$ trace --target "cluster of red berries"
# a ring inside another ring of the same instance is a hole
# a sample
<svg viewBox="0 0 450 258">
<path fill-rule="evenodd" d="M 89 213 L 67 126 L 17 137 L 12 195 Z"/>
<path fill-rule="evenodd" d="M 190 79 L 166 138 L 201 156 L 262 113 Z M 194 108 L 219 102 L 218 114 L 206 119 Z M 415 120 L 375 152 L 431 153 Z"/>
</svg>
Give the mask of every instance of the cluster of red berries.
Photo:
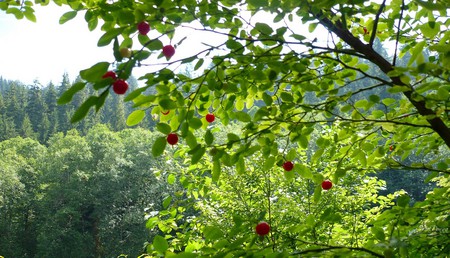
<svg viewBox="0 0 450 258">
<path fill-rule="evenodd" d="M 283 169 L 288 172 L 294 169 L 294 163 L 291 161 L 285 161 L 283 164 Z M 324 180 L 321 185 L 323 190 L 328 190 L 332 188 L 332 182 L 329 180 Z"/>
<path fill-rule="evenodd" d="M 146 21 L 142 21 L 137 24 L 137 27 L 139 34 L 144 35 L 144 36 L 148 34 L 150 30 L 150 26 Z M 162 52 L 164 56 L 168 59 L 170 59 L 175 53 L 175 48 L 171 45 L 167 45 L 162 48 Z"/>
<path fill-rule="evenodd" d="M 178 142 L 179 138 L 177 134 L 175 133 L 169 133 L 166 139 L 168 144 L 169 143 L 171 145 L 176 145 Z M 207 122 L 212 123 L 215 119 L 215 115 L 210 113 L 206 115 L 205 118 Z M 166 110 L 168 111 L 161 111 L 162 114 L 165 115 L 169 114 L 170 110 Z"/>
<path fill-rule="evenodd" d="M 113 71 L 108 71 L 101 77 L 105 79 L 107 78 L 111 78 L 114 81 L 112 85 L 113 86 L 113 90 L 115 93 L 120 95 L 125 94 L 128 88 L 129 87 L 127 82 L 125 80 L 119 79 L 117 77 L 116 73 Z"/>
</svg>

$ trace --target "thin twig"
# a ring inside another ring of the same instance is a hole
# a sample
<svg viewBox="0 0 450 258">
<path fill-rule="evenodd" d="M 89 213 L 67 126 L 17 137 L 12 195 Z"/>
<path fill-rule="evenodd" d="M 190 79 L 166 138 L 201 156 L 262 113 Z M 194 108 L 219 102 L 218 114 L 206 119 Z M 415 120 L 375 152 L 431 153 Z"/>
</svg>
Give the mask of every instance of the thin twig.
<svg viewBox="0 0 450 258">
<path fill-rule="evenodd" d="M 372 46 L 375 39 L 375 37 L 377 33 L 377 28 L 380 16 L 385 6 L 386 0 L 384 0 L 380 6 L 380 7 L 377 13 L 374 21 L 374 25 L 373 27 L 371 36 L 369 41 L 369 45 Z"/>
<path fill-rule="evenodd" d="M 403 15 L 403 13 L 405 6 L 404 0 L 402 0 L 402 5 L 401 9 L 400 16 L 397 27 L 396 41 L 395 46 L 395 50 L 393 58 L 393 64 L 391 65 L 395 66 L 396 64 L 397 55 L 399 39 L 400 35 L 400 28 Z"/>
</svg>

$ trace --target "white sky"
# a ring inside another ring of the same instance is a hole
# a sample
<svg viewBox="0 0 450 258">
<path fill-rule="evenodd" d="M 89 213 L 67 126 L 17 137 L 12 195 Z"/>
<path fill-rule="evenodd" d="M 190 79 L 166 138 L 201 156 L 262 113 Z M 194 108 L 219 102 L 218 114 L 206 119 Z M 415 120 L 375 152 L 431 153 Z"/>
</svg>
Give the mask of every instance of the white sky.
<svg viewBox="0 0 450 258">
<path fill-rule="evenodd" d="M 59 25 L 59 17 L 68 9 L 54 5 L 43 7 L 35 6 L 37 19 L 36 24 L 25 19 L 17 20 L 13 15 L 0 12 L 0 49 L 2 50 L 0 62 L 0 76 L 9 80 L 19 80 L 27 84 L 32 84 L 35 79 L 39 80 L 41 84 L 46 85 L 51 81 L 58 84 L 61 81 L 63 73 L 67 72 L 71 80 L 75 79 L 79 71 L 89 67 L 99 61 L 112 61 L 111 52 L 109 48 L 99 48 L 95 45 L 102 32 L 90 32 L 82 16 L 77 16 L 74 21 L 70 21 L 63 25 Z"/>
<path fill-rule="evenodd" d="M 25 19 L 18 20 L 12 15 L 0 11 L 0 48 L 2 52 L 0 60 L 0 76 L 9 80 L 18 80 L 26 84 L 33 84 L 33 80 L 38 80 L 41 84 L 46 85 L 51 81 L 57 85 L 61 82 L 62 76 L 65 72 L 69 74 L 70 80 L 74 80 L 81 70 L 88 68 L 98 62 L 103 61 L 113 62 L 112 44 L 105 47 L 97 47 L 97 41 L 103 33 L 98 29 L 92 32 L 88 30 L 83 13 L 79 13 L 76 18 L 62 25 L 59 24 L 59 17 L 70 9 L 66 7 L 60 7 L 52 4 L 44 7 L 35 6 L 37 22 L 33 23 Z M 176 44 L 183 37 L 188 36 L 181 46 L 177 47 L 175 55 L 170 61 L 176 60 L 199 52 L 208 47 L 200 43 L 206 41 L 210 44 L 215 45 L 219 42 L 223 42 L 224 38 L 216 34 L 206 33 L 186 29 L 176 31 L 175 37 L 172 43 Z M 156 68 L 151 65 L 133 69 L 133 74 L 136 78 Z M 258 18 L 254 18 L 253 22 L 259 20 L 270 23 L 274 18 L 263 14 Z M 157 60 L 154 56 L 143 63 L 156 64 L 167 61 L 163 58 Z M 169 44 L 169 40 L 166 36 L 160 39 L 164 45 Z M 157 36 L 156 31 L 152 31 L 148 34 L 150 38 Z M 308 35 L 306 27 L 301 31 Z"/>
<path fill-rule="evenodd" d="M 113 62 L 112 44 L 104 47 L 97 47 L 97 41 L 103 33 L 98 28 L 92 32 L 88 30 L 83 13 L 79 13 L 75 19 L 69 21 L 62 25 L 58 24 L 61 15 L 70 10 L 66 7 L 60 7 L 52 4 L 44 7 L 35 6 L 37 22 L 33 23 L 25 19 L 18 20 L 12 15 L 0 11 L 0 48 L 2 52 L 0 60 L 0 76 L 8 80 L 18 80 L 26 84 L 33 84 L 33 80 L 38 80 L 41 84 L 46 85 L 51 81 L 56 84 L 60 82 L 64 73 L 68 73 L 70 79 L 74 80 L 81 70 L 88 68 L 98 62 L 103 61 Z M 194 41 L 205 36 L 198 36 L 199 32 L 191 31 L 178 32 L 172 43 L 177 43 L 183 36 L 189 36 L 177 50 L 173 60 L 185 57 L 194 51 L 199 52 L 199 48 L 193 47 Z M 153 68 L 147 66 L 133 70 L 133 76 L 138 77 Z M 168 37 L 160 39 L 164 45 L 170 44 Z M 156 58 L 152 58 L 151 63 L 165 62 L 165 59 L 160 59 L 155 62 Z M 157 35 L 155 31 L 151 31 L 149 37 Z M 201 48 L 207 48 L 204 44 Z M 147 59 L 145 63 L 150 63 Z"/>
</svg>

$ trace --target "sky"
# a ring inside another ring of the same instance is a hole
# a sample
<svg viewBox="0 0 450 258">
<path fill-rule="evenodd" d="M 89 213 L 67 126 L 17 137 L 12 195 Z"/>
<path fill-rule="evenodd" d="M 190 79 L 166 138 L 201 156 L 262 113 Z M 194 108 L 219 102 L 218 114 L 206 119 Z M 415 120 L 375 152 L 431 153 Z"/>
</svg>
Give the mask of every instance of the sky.
<svg viewBox="0 0 450 258">
<path fill-rule="evenodd" d="M 66 12 L 71 10 L 67 7 L 59 7 L 52 3 L 48 6 L 35 6 L 37 22 L 33 23 L 25 19 L 18 20 L 12 15 L 0 11 L 0 76 L 8 80 L 18 80 L 28 85 L 37 80 L 44 86 L 51 82 L 57 85 L 61 82 L 63 74 L 67 73 L 72 81 L 76 78 L 80 70 L 86 69 L 101 61 L 113 62 L 112 44 L 105 47 L 97 47 L 97 42 L 103 33 L 98 28 L 92 32 L 88 30 L 83 13 L 79 13 L 74 19 L 60 25 L 59 20 L 60 16 Z M 160 38 L 164 45 L 171 43 L 176 44 L 181 38 L 187 37 L 183 44 L 177 47 L 175 55 L 170 61 L 183 58 L 199 52 L 208 47 L 204 42 L 211 45 L 215 45 L 227 39 L 218 35 L 186 29 L 178 29 L 172 42 L 166 37 Z M 154 56 L 146 61 L 151 66 L 145 66 L 133 69 L 133 75 L 137 78 L 155 68 L 153 64 L 166 61 L 162 59 L 157 60 Z M 264 14 L 257 17 L 253 17 L 252 21 L 270 22 L 274 18 Z M 158 35 L 156 31 L 150 31 L 149 38 L 154 37 Z M 306 26 L 300 29 L 307 34 Z M 299 28 L 298 23 L 291 28 Z M 318 34 L 327 35 L 327 32 Z"/>
<path fill-rule="evenodd" d="M 75 79 L 81 69 L 85 69 L 99 61 L 114 61 L 109 47 L 97 48 L 97 41 L 101 34 L 99 30 L 92 32 L 88 30 L 84 17 L 79 15 L 73 20 L 61 25 L 59 23 L 59 17 L 69 9 L 53 5 L 43 7 L 35 6 L 37 20 L 36 24 L 25 19 L 18 20 L 12 15 L 0 11 L 0 76 L 8 80 L 18 80 L 26 84 L 33 84 L 33 80 L 38 80 L 41 84 L 46 85 L 51 81 L 56 84 L 60 82 L 64 73 L 68 73 L 71 80 Z"/>
<path fill-rule="evenodd" d="M 75 18 L 61 25 L 59 21 L 60 16 L 70 10 L 66 7 L 60 7 L 54 4 L 45 7 L 35 6 L 37 20 L 36 24 L 25 19 L 18 20 L 12 15 L 0 11 L 0 47 L 1 51 L 0 60 L 0 76 L 8 80 L 18 80 L 26 84 L 32 84 L 36 79 L 44 86 L 51 82 L 57 85 L 62 79 L 64 73 L 68 74 L 70 80 L 74 80 L 82 69 L 86 69 L 101 61 L 113 62 L 112 44 L 104 47 L 97 47 L 97 42 L 103 33 L 98 28 L 92 32 L 88 30 L 83 13 L 79 13 Z M 197 39 L 205 39 L 205 35 L 192 30 L 184 31 L 177 30 L 172 43 L 177 43 L 182 37 L 188 37 L 177 50 L 173 59 L 179 59 L 207 47 L 201 44 Z M 138 78 L 152 68 L 148 66 L 140 68 L 133 69 L 133 75 Z M 216 35 L 212 37 L 207 37 L 210 43 L 221 38 Z M 169 38 L 162 38 L 163 44 L 171 44 Z M 151 31 L 148 36 L 150 37 L 157 31 Z M 167 60 L 160 59 L 156 62 L 163 62 Z"/>
</svg>

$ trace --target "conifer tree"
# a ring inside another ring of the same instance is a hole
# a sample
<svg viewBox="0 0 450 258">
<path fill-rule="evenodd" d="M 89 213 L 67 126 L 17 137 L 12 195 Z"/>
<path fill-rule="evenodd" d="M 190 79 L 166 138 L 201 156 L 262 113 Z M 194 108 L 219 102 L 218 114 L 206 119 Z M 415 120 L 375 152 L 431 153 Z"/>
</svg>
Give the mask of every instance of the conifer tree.
<svg viewBox="0 0 450 258">
<path fill-rule="evenodd" d="M 33 126 L 28 114 L 26 113 L 23 120 L 21 124 L 20 131 L 19 133 L 21 137 L 26 138 L 30 138 L 34 139 L 36 138 L 36 134 L 34 130 L 33 131 Z"/>
<path fill-rule="evenodd" d="M 56 102 L 58 95 L 58 94 L 54 85 L 51 81 L 47 87 L 44 94 L 45 103 L 47 107 L 47 117 L 49 125 L 49 129 L 48 134 L 50 136 L 57 132 L 58 128 L 58 107 Z"/>
</svg>

